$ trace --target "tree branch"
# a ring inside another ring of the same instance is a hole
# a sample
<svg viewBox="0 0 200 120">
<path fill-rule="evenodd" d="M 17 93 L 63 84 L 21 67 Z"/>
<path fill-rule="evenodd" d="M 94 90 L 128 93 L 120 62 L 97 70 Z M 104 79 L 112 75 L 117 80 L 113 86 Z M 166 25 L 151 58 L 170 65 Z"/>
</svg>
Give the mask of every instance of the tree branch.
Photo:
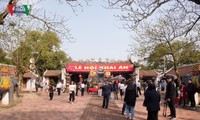
<svg viewBox="0 0 200 120">
<path fill-rule="evenodd" d="M 66 23 L 67 20 L 63 19 L 65 18 L 62 18 L 58 21 L 56 21 L 56 17 L 58 16 L 54 15 L 54 17 L 51 21 L 50 18 L 46 18 L 45 15 L 43 18 L 36 16 L 32 14 L 30 14 L 30 18 L 31 16 L 32 18 L 37 20 L 43 23 L 46 27 L 48 31 L 53 31 L 55 32 L 61 37 L 68 40 L 70 42 L 75 42 L 71 40 L 73 39 L 73 38 L 71 34 L 70 33 L 70 29 L 66 27 L 65 23 Z"/>
<path fill-rule="evenodd" d="M 193 22 L 191 27 L 186 31 L 186 35 L 184 36 L 186 37 L 188 33 L 192 30 L 195 25 L 200 19 L 200 14 L 197 19 Z"/>
<path fill-rule="evenodd" d="M 1 14 L 0 12 L 0 25 L 3 25 L 4 24 L 4 20 L 8 14 L 9 12 L 7 8 L 7 5 L 5 9 Z M 8 4 L 14 5 L 17 4 L 18 0 L 9 0 Z"/>
</svg>

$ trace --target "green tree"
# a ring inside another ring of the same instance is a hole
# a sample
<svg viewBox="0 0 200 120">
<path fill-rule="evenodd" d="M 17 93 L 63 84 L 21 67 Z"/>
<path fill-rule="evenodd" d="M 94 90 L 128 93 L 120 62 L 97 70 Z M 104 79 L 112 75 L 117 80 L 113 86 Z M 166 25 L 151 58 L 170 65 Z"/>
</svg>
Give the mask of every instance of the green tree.
<svg viewBox="0 0 200 120">
<path fill-rule="evenodd" d="M 37 31 L 26 31 L 25 34 L 25 38 L 22 42 L 21 40 L 19 47 L 13 52 L 13 60 L 14 60 L 16 65 L 19 66 L 19 72 L 22 74 L 24 72 L 25 68 L 28 69 L 30 64 L 29 62 L 30 58 L 34 58 L 35 60 L 36 70 L 37 74 L 38 72 L 41 76 L 45 70 L 48 69 L 59 69 L 63 66 L 61 66 L 61 61 L 64 63 L 68 62 L 67 61 L 67 57 L 66 53 L 60 50 L 60 40 L 54 32 L 50 32 L 50 31 L 42 33 L 43 32 Z"/>
<path fill-rule="evenodd" d="M 5 63 L 6 59 L 6 53 L 2 50 L 4 49 L 0 48 L 0 63 Z"/>
<path fill-rule="evenodd" d="M 175 56 L 177 60 L 177 64 L 180 66 L 184 64 L 198 63 L 199 61 L 200 56 L 199 55 L 200 51 L 198 50 L 198 46 L 197 46 L 194 44 L 188 44 L 188 42 L 187 42 L 184 44 L 179 41 L 177 41 L 173 43 L 172 44 L 173 51 L 177 51 L 175 55 Z M 168 69 L 172 67 L 173 67 L 173 62 L 171 58 L 169 56 L 168 50 L 169 51 L 167 46 L 165 45 L 160 44 L 156 46 L 155 46 L 154 50 L 151 52 L 147 58 L 147 66 L 148 66 L 154 69 L 160 69 L 160 68 L 164 69 L 164 66 L 167 70 Z M 187 44 L 187 47 L 183 46 Z"/>
<path fill-rule="evenodd" d="M 12 60 L 8 58 L 7 57 L 6 51 L 5 53 L 4 51 L 1 47 L 0 49 L 0 63 L 7 64 L 12 64 Z"/>
</svg>

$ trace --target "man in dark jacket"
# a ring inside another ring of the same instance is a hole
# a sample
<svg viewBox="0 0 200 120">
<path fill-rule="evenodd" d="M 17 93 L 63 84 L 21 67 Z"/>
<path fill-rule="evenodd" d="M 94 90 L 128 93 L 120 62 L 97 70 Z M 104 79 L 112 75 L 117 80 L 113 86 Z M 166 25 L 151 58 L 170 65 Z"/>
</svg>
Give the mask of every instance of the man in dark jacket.
<svg viewBox="0 0 200 120">
<path fill-rule="evenodd" d="M 113 86 L 114 99 L 114 100 L 118 100 L 118 83 L 117 85 L 116 81 L 114 81 Z"/>
<path fill-rule="evenodd" d="M 168 116 L 170 116 L 172 120 L 176 119 L 176 115 L 175 104 L 176 93 L 176 89 L 175 84 L 172 79 L 174 79 L 170 76 L 166 76 L 167 83 L 166 92 L 165 99 L 168 103 L 169 109 L 170 107 L 170 113 L 172 113 Z"/>
<path fill-rule="evenodd" d="M 125 104 L 126 108 L 125 106 L 126 115 L 127 119 L 129 116 L 129 111 L 131 114 L 131 119 L 133 120 L 134 118 L 134 109 L 136 101 L 137 85 L 136 87 L 135 80 L 137 78 L 133 77 L 132 77 L 130 81 L 127 82 L 127 88 L 126 88 L 124 101 L 126 105 Z"/>
<path fill-rule="evenodd" d="M 145 95 L 145 101 L 148 113 L 148 115 L 147 120 L 158 120 L 158 112 L 160 109 L 160 94 L 157 90 L 156 92 L 156 86 L 153 84 L 149 84 L 148 88 L 149 90 Z"/>
<path fill-rule="evenodd" d="M 195 92 L 196 88 L 194 84 L 193 82 L 192 84 L 192 79 L 189 79 L 188 82 L 187 90 L 189 90 L 187 92 L 189 101 L 191 102 L 191 108 L 195 110 L 195 105 L 196 107 L 194 95 L 196 91 Z"/>
<path fill-rule="evenodd" d="M 109 99 L 112 100 L 113 100 L 114 95 L 113 94 L 113 88 L 114 90 L 112 81 L 109 81 L 110 91 L 111 91 L 110 94 Z"/>
<path fill-rule="evenodd" d="M 144 92 L 144 96 L 146 96 L 147 92 L 148 93 L 151 88 L 151 84 L 152 86 L 153 84 L 152 80 L 148 80 L 147 83 L 147 84 L 146 88 Z M 146 102 L 146 97 L 144 99 L 143 106 L 146 107 L 147 107 L 147 102 L 146 104 L 147 100 Z"/>
<path fill-rule="evenodd" d="M 109 86 L 107 82 L 104 83 L 106 84 L 101 87 L 102 88 L 103 102 L 102 108 L 108 108 L 109 102 L 109 98 L 111 93 L 111 89 L 110 84 Z"/>
</svg>

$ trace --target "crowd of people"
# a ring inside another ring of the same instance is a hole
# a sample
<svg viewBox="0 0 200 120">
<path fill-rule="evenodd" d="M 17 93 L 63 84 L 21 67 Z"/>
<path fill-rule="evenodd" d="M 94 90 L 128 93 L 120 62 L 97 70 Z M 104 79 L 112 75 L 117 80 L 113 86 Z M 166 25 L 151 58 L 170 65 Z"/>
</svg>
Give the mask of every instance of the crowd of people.
<svg viewBox="0 0 200 120">
<path fill-rule="evenodd" d="M 100 88 L 102 89 L 102 93 L 103 99 L 102 108 L 108 108 L 109 106 L 109 101 L 112 100 L 117 100 L 119 99 L 118 94 L 120 95 L 121 100 L 124 100 L 124 104 L 122 109 L 122 113 L 123 115 L 125 111 L 125 114 L 126 118 L 134 119 L 134 108 L 136 101 L 136 97 L 138 97 L 138 89 L 136 88 L 140 88 L 140 84 L 139 82 L 137 86 L 136 84 L 135 77 L 137 75 L 131 75 L 132 77 L 128 80 L 120 80 L 122 81 L 117 80 L 111 81 L 113 80 L 107 81 L 105 81 L 105 84 L 101 87 Z M 140 92 L 139 92 L 140 94 L 142 93 Z"/>
<path fill-rule="evenodd" d="M 81 96 L 84 96 L 85 89 L 86 85 L 82 82 L 80 83 L 76 83 L 73 81 L 71 81 L 67 89 L 68 92 L 69 90 L 69 103 L 73 103 L 75 100 L 75 96 L 78 96 L 78 91 L 81 91 Z M 66 86 L 64 86 L 62 82 L 59 79 L 56 85 L 49 83 L 49 85 L 45 85 L 44 91 L 48 92 L 49 96 L 49 100 L 53 100 L 55 90 L 57 92 L 58 96 L 60 96 L 62 92 L 66 92 Z M 36 84 L 37 88 L 36 86 L 36 92 L 38 92 L 38 89 L 42 87 L 40 87 L 39 81 L 36 82 L 37 86 Z"/>
<path fill-rule="evenodd" d="M 195 92 L 196 89 L 194 83 L 192 83 L 192 79 L 188 79 L 187 86 L 183 81 L 179 86 L 177 79 L 176 80 L 173 76 L 167 75 L 165 75 L 160 81 L 156 81 L 154 80 L 156 79 L 148 80 L 142 85 L 137 81 L 135 75 L 132 75 L 130 79 L 126 80 L 118 81 L 117 83 L 115 80 L 112 84 L 112 81 L 104 83 L 106 84 L 101 87 L 102 88 L 103 102 L 102 107 L 104 108 L 108 108 L 109 104 L 109 100 L 118 100 L 118 90 L 121 100 L 125 101 L 124 102 L 122 109 L 122 113 L 123 115 L 125 111 L 125 117 L 127 118 L 134 119 L 134 109 L 136 101 L 136 98 L 140 95 L 142 95 L 141 91 L 141 87 L 143 86 L 144 94 L 144 101 L 143 106 L 146 107 L 147 111 L 148 111 L 147 120 L 158 120 L 158 112 L 160 111 L 161 93 L 165 95 L 164 99 L 164 103 L 169 107 L 170 113 L 170 114 L 166 116 L 168 117 L 172 120 L 176 119 L 176 107 L 184 107 L 188 106 L 190 108 L 194 110 L 196 109 L 194 95 L 196 91 Z M 112 99 L 112 94 L 114 94 L 114 96 Z M 183 101 L 183 106 L 182 104 Z"/>
<path fill-rule="evenodd" d="M 196 88 L 194 83 L 192 83 L 192 79 L 188 79 L 187 85 L 183 81 L 179 86 L 178 81 L 178 80 L 174 78 L 175 77 L 168 75 L 166 75 L 161 79 L 162 83 L 156 85 L 154 81 L 150 80 L 146 83 L 148 83 L 147 87 L 144 92 L 145 98 L 144 102 L 144 106 L 146 106 L 147 107 L 148 115 L 147 119 L 150 120 L 157 120 L 158 118 L 158 112 L 160 109 L 160 105 L 159 105 L 161 100 L 160 93 L 162 93 L 162 91 L 165 95 L 164 100 L 164 104 L 165 104 L 169 107 L 170 113 L 170 115 L 166 116 L 173 120 L 176 119 L 176 107 L 188 107 L 194 110 L 196 109 L 196 105 L 195 101 L 194 96 L 196 92 Z M 155 113 L 154 115 L 152 112 L 153 110 Z M 182 104 L 183 101 L 183 106 Z"/>
<path fill-rule="evenodd" d="M 99 86 L 99 90 L 101 90 L 98 94 L 99 96 L 103 96 L 102 103 L 102 108 L 108 109 L 109 105 L 109 101 L 112 100 L 123 100 L 122 114 L 126 116 L 125 117 L 133 120 L 134 118 L 135 105 L 138 97 L 143 94 L 141 92 L 143 86 L 144 94 L 144 99 L 143 106 L 146 107 L 147 112 L 148 112 L 147 116 L 147 120 L 158 120 L 158 113 L 160 110 L 161 93 L 165 94 L 164 101 L 168 106 L 171 113 L 167 116 L 172 120 L 176 119 L 176 107 L 183 107 L 183 108 L 188 106 L 188 103 L 190 103 L 190 107 L 195 110 L 196 106 L 194 95 L 196 91 L 195 90 L 195 86 L 191 79 L 189 79 L 187 85 L 183 82 L 179 85 L 176 79 L 172 76 L 167 75 L 165 76 L 158 82 L 153 79 L 152 80 L 148 80 L 143 84 L 141 85 L 140 81 L 136 81 L 136 74 L 131 74 L 130 78 L 127 80 L 108 80 L 104 81 L 104 83 Z M 69 87 L 68 85 L 69 97 L 69 103 L 73 103 L 75 100 L 75 96 L 78 96 L 79 90 L 81 96 L 84 96 L 84 92 L 87 85 L 82 82 L 80 83 L 76 83 L 73 81 L 71 81 Z M 54 88 L 54 86 L 50 84 L 48 88 L 49 95 L 49 99 L 52 100 L 54 95 L 54 91 L 58 91 L 58 97 L 61 93 L 62 87 L 63 86 L 60 80 L 58 82 Z"/>
</svg>

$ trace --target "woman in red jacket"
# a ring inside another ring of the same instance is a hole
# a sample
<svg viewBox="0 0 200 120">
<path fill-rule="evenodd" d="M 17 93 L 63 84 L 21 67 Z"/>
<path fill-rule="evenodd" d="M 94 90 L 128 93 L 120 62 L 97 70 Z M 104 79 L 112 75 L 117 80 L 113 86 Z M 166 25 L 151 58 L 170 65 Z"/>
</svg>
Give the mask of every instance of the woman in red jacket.
<svg viewBox="0 0 200 120">
<path fill-rule="evenodd" d="M 180 94 L 179 107 L 182 102 L 183 99 L 183 105 L 184 103 L 183 107 L 185 107 L 186 103 L 187 95 L 187 86 L 186 88 L 184 81 L 183 83 L 182 81 L 180 90 Z"/>
</svg>

